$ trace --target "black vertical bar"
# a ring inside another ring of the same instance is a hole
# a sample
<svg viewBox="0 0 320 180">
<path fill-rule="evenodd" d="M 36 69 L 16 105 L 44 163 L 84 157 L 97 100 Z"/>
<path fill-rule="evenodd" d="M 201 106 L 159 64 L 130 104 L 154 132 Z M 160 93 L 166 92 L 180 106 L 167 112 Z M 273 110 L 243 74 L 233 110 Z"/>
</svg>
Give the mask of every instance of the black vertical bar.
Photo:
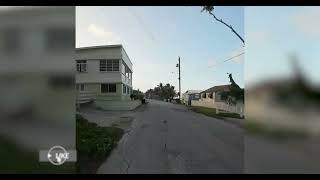
<svg viewBox="0 0 320 180">
<path fill-rule="evenodd" d="M 180 67 L 180 55 L 178 60 L 179 66 L 179 98 L 181 102 L 181 80 Z"/>
</svg>

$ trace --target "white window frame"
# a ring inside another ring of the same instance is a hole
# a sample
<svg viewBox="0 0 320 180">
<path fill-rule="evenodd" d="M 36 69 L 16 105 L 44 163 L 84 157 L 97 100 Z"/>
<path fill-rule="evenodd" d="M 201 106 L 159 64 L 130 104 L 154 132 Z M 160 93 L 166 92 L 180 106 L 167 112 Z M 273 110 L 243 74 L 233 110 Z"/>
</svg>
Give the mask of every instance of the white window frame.
<svg viewBox="0 0 320 180">
<path fill-rule="evenodd" d="M 118 59 L 102 59 L 100 60 L 99 61 L 99 71 L 102 72 L 120 72 L 120 60 Z M 116 70 L 115 67 L 116 67 L 115 64 L 118 64 L 117 68 L 118 67 Z M 106 67 L 100 68 L 102 67 L 102 63 L 104 67 L 105 66 Z"/>
<path fill-rule="evenodd" d="M 87 60 L 76 60 L 76 69 L 78 73 L 83 73 L 87 72 Z"/>
<path fill-rule="evenodd" d="M 127 94 L 127 87 L 124 83 L 122 87 L 124 88 L 122 88 L 122 92 L 123 94 Z"/>
<path fill-rule="evenodd" d="M 85 90 L 85 85 L 83 84 L 76 84 L 76 89 L 81 92 Z"/>
<path fill-rule="evenodd" d="M 85 85 L 84 84 L 80 84 L 80 91 L 85 91 Z"/>
<path fill-rule="evenodd" d="M 101 83 L 100 86 L 100 93 L 103 94 L 113 94 L 117 93 L 117 84 L 115 83 Z M 107 85 L 107 92 L 102 92 L 102 86 L 103 84 Z M 115 92 L 110 92 L 110 85 L 115 85 L 116 89 L 115 88 Z"/>
</svg>

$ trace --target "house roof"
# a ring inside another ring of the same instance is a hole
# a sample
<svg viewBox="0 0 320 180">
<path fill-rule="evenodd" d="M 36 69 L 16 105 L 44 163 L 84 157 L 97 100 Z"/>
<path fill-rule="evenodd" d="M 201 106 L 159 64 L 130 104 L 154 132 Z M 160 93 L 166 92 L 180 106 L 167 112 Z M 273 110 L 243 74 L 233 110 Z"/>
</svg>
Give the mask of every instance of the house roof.
<svg viewBox="0 0 320 180">
<path fill-rule="evenodd" d="M 120 44 L 116 44 L 112 45 L 108 45 L 94 46 L 84 47 L 80 47 L 76 48 L 76 50 L 80 50 L 91 49 L 95 49 L 110 48 L 119 48 L 124 47 Z"/>
<path fill-rule="evenodd" d="M 201 93 L 203 91 L 201 90 L 188 90 L 184 93 L 190 94 L 197 93 Z"/>
<path fill-rule="evenodd" d="M 127 53 L 122 44 L 115 44 L 111 45 L 106 45 L 94 46 L 84 47 L 80 47 L 76 48 L 76 51 L 83 50 L 96 49 L 111 48 L 122 48 L 124 52 L 128 58 L 131 64 L 132 64 L 132 62 Z"/>
<path fill-rule="evenodd" d="M 228 90 L 230 89 L 230 85 L 221 85 L 219 86 L 214 86 L 206 90 L 201 92 L 202 93 L 214 92 Z"/>
</svg>

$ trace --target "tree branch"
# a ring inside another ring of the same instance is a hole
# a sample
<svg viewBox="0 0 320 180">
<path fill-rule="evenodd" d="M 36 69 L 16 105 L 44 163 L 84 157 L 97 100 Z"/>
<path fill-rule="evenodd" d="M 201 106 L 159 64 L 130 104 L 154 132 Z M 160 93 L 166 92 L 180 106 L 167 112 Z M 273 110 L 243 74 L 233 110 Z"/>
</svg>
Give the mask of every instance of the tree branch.
<svg viewBox="0 0 320 180">
<path fill-rule="evenodd" d="M 219 19 L 211 12 L 214 10 L 214 6 L 205 6 L 202 11 L 206 11 L 211 15 L 212 15 L 215 20 L 223 24 L 229 28 L 230 28 L 233 33 L 237 35 L 237 36 L 243 43 L 244 45 L 245 43 L 245 42 L 243 38 L 235 31 L 231 25 L 229 25 L 222 20 L 223 19 Z"/>
</svg>

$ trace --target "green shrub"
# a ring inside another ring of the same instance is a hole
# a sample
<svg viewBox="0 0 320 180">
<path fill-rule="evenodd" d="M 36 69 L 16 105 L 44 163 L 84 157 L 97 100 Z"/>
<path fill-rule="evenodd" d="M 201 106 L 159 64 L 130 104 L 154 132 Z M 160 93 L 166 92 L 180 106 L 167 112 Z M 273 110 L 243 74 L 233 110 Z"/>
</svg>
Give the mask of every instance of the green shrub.
<svg viewBox="0 0 320 180">
<path fill-rule="evenodd" d="M 123 130 L 115 127 L 99 127 L 96 123 L 92 123 L 87 120 L 80 115 L 77 114 L 76 124 L 77 132 L 76 141 L 77 145 L 78 157 L 78 161 L 77 166 L 78 172 L 87 172 L 94 173 L 101 163 L 105 161 L 105 160 L 111 152 L 113 148 L 115 148 L 118 142 L 121 138 L 123 134 Z M 94 169 L 88 169 L 93 167 L 88 164 L 92 164 L 92 162 L 95 164 Z"/>
</svg>

